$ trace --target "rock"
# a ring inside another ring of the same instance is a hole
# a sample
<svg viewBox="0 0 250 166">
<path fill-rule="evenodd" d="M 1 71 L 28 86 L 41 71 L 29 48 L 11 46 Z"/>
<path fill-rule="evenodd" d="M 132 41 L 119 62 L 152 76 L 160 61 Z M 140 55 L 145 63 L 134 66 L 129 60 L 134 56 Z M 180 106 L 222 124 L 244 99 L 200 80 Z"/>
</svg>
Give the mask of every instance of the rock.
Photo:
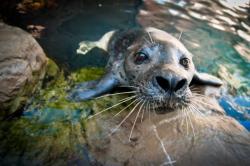
<svg viewBox="0 0 250 166">
<path fill-rule="evenodd" d="M 0 23 L 0 108 L 1 112 L 0 115 L 5 115 L 15 111 L 23 105 L 27 100 L 30 95 L 35 91 L 39 84 L 40 80 L 44 77 L 47 61 L 46 56 L 42 49 L 36 41 L 31 35 L 24 31 L 18 28 L 7 25 L 3 23 Z"/>
<path fill-rule="evenodd" d="M 249 156 L 250 150 L 250 133 L 234 119 L 225 115 L 225 113 L 214 98 L 218 96 L 211 91 L 217 91 L 211 87 L 203 88 L 198 86 L 194 88 L 202 95 L 206 95 L 203 99 L 199 97 L 200 102 L 194 102 L 193 108 L 181 110 L 177 110 L 164 114 L 155 114 L 149 107 L 143 108 L 146 112 L 138 114 L 138 108 L 129 116 L 127 117 L 131 110 L 121 112 L 117 117 L 114 112 L 111 116 L 109 113 L 103 114 L 99 117 L 93 118 L 86 125 L 86 138 L 92 159 L 93 165 L 125 165 L 129 166 L 150 165 L 177 165 L 182 166 L 189 165 L 196 166 L 200 165 L 207 166 L 218 166 L 222 165 L 226 166 L 237 165 L 246 166 L 250 164 Z M 122 125 L 119 124 L 126 118 Z"/>
</svg>

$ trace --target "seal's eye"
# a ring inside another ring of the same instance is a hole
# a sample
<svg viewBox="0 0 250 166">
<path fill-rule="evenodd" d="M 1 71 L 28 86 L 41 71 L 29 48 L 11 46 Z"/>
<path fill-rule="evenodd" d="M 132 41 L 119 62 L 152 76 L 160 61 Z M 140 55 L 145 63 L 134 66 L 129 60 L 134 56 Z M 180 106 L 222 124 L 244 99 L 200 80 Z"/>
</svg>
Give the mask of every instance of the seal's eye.
<svg viewBox="0 0 250 166">
<path fill-rule="evenodd" d="M 142 52 L 137 52 L 135 55 L 135 64 L 139 65 L 143 63 L 144 62 L 149 59 L 148 55 L 146 53 Z"/>
<path fill-rule="evenodd" d="M 184 58 L 180 59 L 180 64 L 186 68 L 190 67 L 189 66 L 190 60 L 187 58 Z"/>
</svg>

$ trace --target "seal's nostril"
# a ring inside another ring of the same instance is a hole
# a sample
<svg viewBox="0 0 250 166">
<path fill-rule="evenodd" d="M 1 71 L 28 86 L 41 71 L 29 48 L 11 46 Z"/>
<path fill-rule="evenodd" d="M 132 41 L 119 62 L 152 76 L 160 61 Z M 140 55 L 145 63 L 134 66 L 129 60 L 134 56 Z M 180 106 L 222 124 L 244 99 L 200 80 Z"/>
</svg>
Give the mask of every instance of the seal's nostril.
<svg viewBox="0 0 250 166">
<path fill-rule="evenodd" d="M 181 79 L 183 80 L 180 80 L 177 84 L 174 89 L 175 92 L 182 88 L 187 82 L 187 80 L 185 79 Z"/>
<path fill-rule="evenodd" d="M 166 79 L 160 76 L 156 76 L 156 80 L 158 84 L 163 90 L 168 91 L 170 88 L 170 84 L 169 80 Z"/>
</svg>

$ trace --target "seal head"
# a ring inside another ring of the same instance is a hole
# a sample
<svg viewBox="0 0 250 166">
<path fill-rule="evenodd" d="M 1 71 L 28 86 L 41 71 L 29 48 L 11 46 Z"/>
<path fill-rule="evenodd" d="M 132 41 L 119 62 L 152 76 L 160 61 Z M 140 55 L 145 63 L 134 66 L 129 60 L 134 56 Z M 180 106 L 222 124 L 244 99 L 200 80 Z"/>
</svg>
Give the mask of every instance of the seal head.
<svg viewBox="0 0 250 166">
<path fill-rule="evenodd" d="M 89 90 L 85 90 L 77 94 L 76 97 L 81 95 L 80 100 L 84 100 L 92 98 L 108 92 L 113 88 L 121 85 L 131 87 L 136 90 L 138 99 L 151 103 L 154 108 L 159 112 L 162 110 L 172 110 L 187 105 L 190 101 L 192 97 L 192 92 L 189 88 L 195 84 L 218 86 L 222 85 L 222 81 L 213 76 L 203 73 L 198 73 L 196 70 L 192 60 L 192 55 L 179 40 L 164 31 L 154 28 L 147 28 L 143 29 L 133 29 L 119 34 L 119 36 L 110 41 L 109 44 L 108 51 L 110 55 L 109 61 L 107 67 L 107 74 L 91 88 L 91 96 Z"/>
</svg>

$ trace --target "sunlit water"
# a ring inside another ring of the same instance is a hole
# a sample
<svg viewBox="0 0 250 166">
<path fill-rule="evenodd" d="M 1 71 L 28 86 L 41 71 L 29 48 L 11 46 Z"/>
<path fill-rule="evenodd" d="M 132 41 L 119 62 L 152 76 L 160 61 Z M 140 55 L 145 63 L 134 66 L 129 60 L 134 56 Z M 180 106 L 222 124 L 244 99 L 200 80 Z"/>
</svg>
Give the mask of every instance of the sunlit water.
<svg viewBox="0 0 250 166">
<path fill-rule="evenodd" d="M 94 101 L 79 103 L 72 103 L 67 101 L 65 97 L 72 84 L 83 81 L 95 79 L 99 77 L 103 74 L 103 68 L 107 60 L 103 52 L 99 50 L 93 50 L 86 56 L 77 55 L 76 50 L 80 41 L 85 40 L 96 41 L 106 32 L 114 29 L 135 27 L 140 25 L 157 27 L 166 31 L 177 37 L 181 36 L 181 40 L 194 55 L 194 60 L 198 70 L 211 73 L 220 77 L 225 83 L 225 87 L 222 91 L 222 97 L 219 101 L 222 107 L 226 110 L 227 114 L 239 120 L 246 128 L 250 129 L 250 41 L 250 6 L 243 1 L 239 2 L 229 1 L 230 3 L 224 1 L 214 0 L 209 1 L 201 0 L 192 1 L 174 0 L 161 0 L 149 1 L 145 0 L 139 8 L 134 2 L 113 4 L 105 3 L 82 7 L 74 16 L 66 19 L 57 28 L 57 33 L 48 33 L 39 40 L 49 57 L 56 60 L 60 67 L 69 73 L 69 77 L 65 79 L 62 73 L 57 74 L 57 81 L 49 81 L 40 92 L 38 92 L 26 107 L 22 116 L 18 118 L 9 118 L 0 125 L 0 161 L 1 165 L 8 165 L 12 164 L 25 165 L 88 165 L 91 158 L 88 154 L 85 139 L 85 118 L 95 111 L 100 110 L 111 105 L 119 100 L 119 97 L 115 97 Z M 88 68 L 93 66 L 98 68 Z"/>
<path fill-rule="evenodd" d="M 220 102 L 221 106 L 225 109 L 228 115 L 232 116 L 241 122 L 246 128 L 250 129 L 249 112 L 250 114 L 250 99 L 249 97 L 250 87 L 250 31 L 249 14 L 250 10 L 248 1 L 231 1 L 216 0 L 208 1 L 203 0 L 189 1 L 180 0 L 176 1 L 172 0 L 156 0 L 155 3 L 151 1 L 146 1 L 144 6 L 140 11 L 138 18 L 139 22 L 145 26 L 154 26 L 165 30 L 178 37 L 182 32 L 181 40 L 194 55 L 194 61 L 199 71 L 209 72 L 222 78 L 227 87 L 224 91 Z"/>
</svg>

